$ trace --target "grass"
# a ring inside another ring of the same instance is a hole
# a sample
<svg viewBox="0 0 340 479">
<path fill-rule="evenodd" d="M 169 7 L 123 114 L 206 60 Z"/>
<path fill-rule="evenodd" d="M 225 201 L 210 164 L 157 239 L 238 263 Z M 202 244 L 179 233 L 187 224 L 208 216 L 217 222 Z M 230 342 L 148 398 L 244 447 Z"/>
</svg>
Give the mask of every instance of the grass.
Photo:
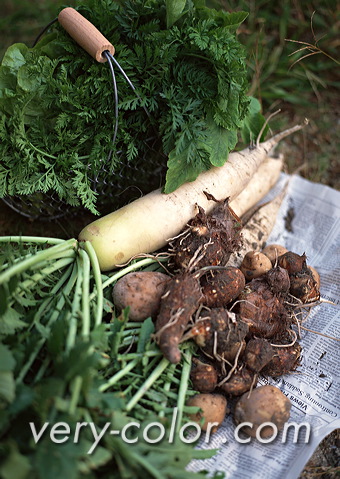
<svg viewBox="0 0 340 479">
<path fill-rule="evenodd" d="M 338 114 L 340 103 L 339 50 L 340 4 L 328 0 L 314 1 L 304 0 L 273 2 L 269 0 L 251 1 L 237 1 L 219 0 L 219 4 L 229 11 L 244 10 L 249 12 L 249 16 L 239 32 L 240 38 L 246 48 L 251 81 L 250 92 L 262 102 L 263 112 L 267 115 L 280 108 L 282 112 L 269 123 L 274 132 L 308 117 L 310 124 L 301 134 L 286 140 L 286 154 L 288 171 L 292 172 L 303 165 L 301 174 L 311 180 L 329 185 L 339 190 L 340 185 L 339 146 L 338 135 L 339 121 Z"/>
</svg>

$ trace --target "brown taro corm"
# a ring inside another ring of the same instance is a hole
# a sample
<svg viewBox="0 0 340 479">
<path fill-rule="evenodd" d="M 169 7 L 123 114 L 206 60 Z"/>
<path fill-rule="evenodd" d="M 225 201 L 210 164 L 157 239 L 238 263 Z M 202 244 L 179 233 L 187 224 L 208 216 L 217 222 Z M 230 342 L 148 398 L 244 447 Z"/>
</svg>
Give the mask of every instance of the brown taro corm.
<svg viewBox="0 0 340 479">
<path fill-rule="evenodd" d="M 300 272 L 306 269 L 307 267 L 306 258 L 307 260 L 305 253 L 301 256 L 291 251 L 289 251 L 278 257 L 278 265 L 287 270 L 289 274 L 292 274 Z"/>
<path fill-rule="evenodd" d="M 316 301 L 320 299 L 320 292 L 317 284 L 310 269 L 306 268 L 306 270 L 290 275 L 290 294 L 296 298 L 300 299 L 303 303 L 307 303 Z"/>
<path fill-rule="evenodd" d="M 243 355 L 243 361 L 251 371 L 258 373 L 269 363 L 272 358 L 274 354 L 274 350 L 269 341 L 265 339 L 259 338 L 255 338 L 248 341 Z"/>
<path fill-rule="evenodd" d="M 226 360 L 230 362 L 234 361 L 236 355 L 241 353 L 245 346 L 244 340 L 248 333 L 248 327 L 246 323 L 240 320 L 234 313 L 230 312 L 223 308 L 214 308 L 207 311 L 202 311 L 196 325 L 199 325 L 202 320 L 204 324 L 204 328 L 202 328 L 202 334 L 194 338 L 196 342 L 207 355 L 218 360 Z"/>
<path fill-rule="evenodd" d="M 237 311 L 242 320 L 248 324 L 250 333 L 255 337 L 270 338 L 282 334 L 290 325 L 292 320 L 281 296 L 273 293 L 265 279 L 261 277 L 250 281 L 238 298 Z"/>
<path fill-rule="evenodd" d="M 242 364 L 231 376 L 226 383 L 221 384 L 220 389 L 225 393 L 232 396 L 239 396 L 248 391 L 253 387 L 255 387 L 257 382 L 256 373 L 250 370 Z"/>
<path fill-rule="evenodd" d="M 232 252 L 237 251 L 241 243 L 240 231 L 242 226 L 241 221 L 228 205 L 228 199 L 217 203 L 216 207 L 208 214 L 199 206 L 197 215 L 187 224 L 189 228 L 171 242 L 171 247 L 174 254 L 174 259 L 175 267 L 181 270 L 196 270 L 208 266 L 226 265 L 227 262 Z"/>
<path fill-rule="evenodd" d="M 201 280 L 202 290 L 204 298 L 202 303 L 209 308 L 213 308 L 226 306 L 238 296 L 245 287 L 245 277 L 240 269 L 233 267 L 227 267 L 224 269 L 215 271 L 213 270 L 204 275 Z"/>
<path fill-rule="evenodd" d="M 271 290 L 275 294 L 284 294 L 289 292 L 290 286 L 290 278 L 287 270 L 279 266 L 274 267 L 265 274 L 265 278 Z"/>
<path fill-rule="evenodd" d="M 296 370 L 300 363 L 301 349 L 302 349 L 299 343 L 295 341 L 295 344 L 291 346 L 287 347 L 277 347 L 273 346 L 274 354 L 272 358 L 269 362 L 264 368 L 261 372 L 264 376 L 277 377 L 281 376 L 288 373 Z"/>
<path fill-rule="evenodd" d="M 289 291 L 291 295 L 305 303 L 316 301 L 320 299 L 320 293 L 318 285 L 313 276 L 312 271 L 308 268 L 305 254 L 301 255 L 301 256 L 289 250 L 288 252 L 278 257 L 278 266 L 279 266 L 287 270 L 290 280 L 290 287 Z"/>
<path fill-rule="evenodd" d="M 182 357 L 178 346 L 186 328 L 192 316 L 199 306 L 202 299 L 202 294 L 198 274 L 193 275 L 189 273 L 183 273 L 173 277 L 167 284 L 163 295 L 161 301 L 159 312 L 155 322 L 156 340 L 164 356 L 172 363 L 178 363 Z"/>
<path fill-rule="evenodd" d="M 190 377 L 194 389 L 202 393 L 208 393 L 213 391 L 216 387 L 218 380 L 218 374 L 216 369 L 214 365 L 210 363 L 200 361 L 199 359 L 194 357 L 192 360 L 192 367 Z"/>
</svg>

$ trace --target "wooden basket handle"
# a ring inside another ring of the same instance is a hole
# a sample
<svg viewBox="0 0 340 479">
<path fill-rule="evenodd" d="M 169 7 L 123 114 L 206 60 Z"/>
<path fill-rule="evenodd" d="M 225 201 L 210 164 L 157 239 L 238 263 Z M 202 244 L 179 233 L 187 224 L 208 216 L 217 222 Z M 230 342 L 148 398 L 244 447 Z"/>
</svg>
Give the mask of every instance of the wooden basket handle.
<svg viewBox="0 0 340 479">
<path fill-rule="evenodd" d="M 102 54 L 106 49 L 113 55 L 115 51 L 114 47 L 100 32 L 95 26 L 74 9 L 68 6 L 59 12 L 58 21 L 74 40 L 88 53 L 96 60 L 101 63 L 106 62 L 106 58 Z"/>
</svg>

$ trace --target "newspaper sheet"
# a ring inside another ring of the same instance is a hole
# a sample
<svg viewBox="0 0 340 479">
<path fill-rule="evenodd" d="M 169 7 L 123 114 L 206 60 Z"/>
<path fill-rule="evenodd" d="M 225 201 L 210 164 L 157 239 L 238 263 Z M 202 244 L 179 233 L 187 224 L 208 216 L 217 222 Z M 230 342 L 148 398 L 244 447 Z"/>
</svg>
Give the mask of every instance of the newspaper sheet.
<svg viewBox="0 0 340 479">
<path fill-rule="evenodd" d="M 298 176 L 289 176 L 282 174 L 278 186 L 269 194 L 273 195 L 290 178 L 288 192 L 280 210 L 276 224 L 267 243 L 278 243 L 299 254 L 306 253 L 309 264 L 317 269 L 321 277 L 321 297 L 335 304 L 323 303 L 313 308 L 307 320 L 303 325 L 322 334 L 322 336 L 302 329 L 300 343 L 303 349 L 301 365 L 296 372 L 276 379 L 261 380 L 261 384 L 270 383 L 280 388 L 292 403 L 291 415 L 288 424 L 293 425 L 285 433 L 281 432 L 269 443 L 261 443 L 255 438 L 248 443 L 240 443 L 235 435 L 235 427 L 231 415 L 227 417 L 218 432 L 212 436 L 207 444 L 202 437 L 198 447 L 209 449 L 218 447 L 219 451 L 213 458 L 203 461 L 197 460 L 190 463 L 188 469 L 192 471 L 209 470 L 212 476 L 215 471 L 224 471 L 226 479 L 294 479 L 298 477 L 320 442 L 327 435 L 340 426 L 340 375 L 339 360 L 340 342 L 328 337 L 340 338 L 340 192 L 323 185 L 310 182 Z M 241 439 L 247 438 L 239 433 Z"/>
</svg>

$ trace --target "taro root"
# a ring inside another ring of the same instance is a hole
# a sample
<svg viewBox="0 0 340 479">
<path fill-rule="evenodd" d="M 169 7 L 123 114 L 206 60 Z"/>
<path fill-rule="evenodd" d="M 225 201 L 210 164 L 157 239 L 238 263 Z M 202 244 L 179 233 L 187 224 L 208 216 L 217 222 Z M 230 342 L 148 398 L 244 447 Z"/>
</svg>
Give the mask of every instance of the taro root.
<svg viewBox="0 0 340 479">
<path fill-rule="evenodd" d="M 161 299 L 160 309 L 155 324 L 155 338 L 161 350 L 166 358 L 172 363 L 178 363 L 182 357 L 178 346 L 186 328 L 193 314 L 199 306 L 202 298 L 202 294 L 198 276 L 187 273 L 183 273 L 174 277 L 167 283 L 164 294 Z"/>
<path fill-rule="evenodd" d="M 198 214 L 188 223 L 189 228 L 171 241 L 171 250 L 174 254 L 174 262 L 176 268 L 192 271 L 207 266 L 226 265 L 231 253 L 239 248 L 240 240 L 241 221 L 229 207 L 228 200 L 217 202 L 217 206 L 208 215 L 200 206 Z"/>
<path fill-rule="evenodd" d="M 197 413 L 191 414 L 189 416 L 191 420 L 196 422 L 200 424 L 203 431 L 207 430 L 211 427 L 211 432 L 216 432 L 219 426 L 223 421 L 227 413 L 227 400 L 223 395 L 219 394 L 199 394 L 190 398 L 187 402 L 187 406 L 199 407 L 201 409 Z"/>
<path fill-rule="evenodd" d="M 313 267 L 309 265 L 308 264 L 307 269 L 311 271 L 313 278 L 316 283 L 316 287 L 319 291 L 320 289 L 320 276 L 317 270 Z"/>
<path fill-rule="evenodd" d="M 277 347 L 273 346 L 274 354 L 272 358 L 262 371 L 262 374 L 266 376 L 278 377 L 293 371 L 297 368 L 300 362 L 301 347 L 297 341 L 293 346 L 286 347 Z"/>
<path fill-rule="evenodd" d="M 248 251 L 244 257 L 240 266 L 240 268 L 244 275 L 247 281 L 260 277 L 272 268 L 272 264 L 270 260 L 267 256 L 260 252 L 254 251 Z"/>
<path fill-rule="evenodd" d="M 120 311 L 129 306 L 129 318 L 134 321 L 142 321 L 147 318 L 156 316 L 160 306 L 161 296 L 163 295 L 167 282 L 170 278 L 169 276 L 160 272 L 153 272 L 142 271 L 138 272 L 132 272 L 127 274 L 118 280 L 113 289 L 113 301 L 115 306 Z"/>
<path fill-rule="evenodd" d="M 248 341 L 243 355 L 243 361 L 251 371 L 258 373 L 269 363 L 273 356 L 274 350 L 270 343 L 266 339 L 256 338 Z"/>
<path fill-rule="evenodd" d="M 308 267 L 304 271 L 294 274 L 290 275 L 290 294 L 296 298 L 300 299 L 304 303 L 312 302 L 319 300 L 320 296 L 320 292 L 317 283 L 314 278 L 312 272 Z"/>
<path fill-rule="evenodd" d="M 236 355 L 241 353 L 245 347 L 245 338 L 248 333 L 248 326 L 233 313 L 229 312 L 223 308 L 215 308 L 208 311 L 203 311 L 200 316 L 197 325 L 203 320 L 204 324 L 203 334 L 194 337 L 196 342 L 208 356 L 213 357 L 219 361 L 224 360 L 231 362 L 235 359 Z"/>
<path fill-rule="evenodd" d="M 250 436 L 256 437 L 256 432 L 263 423 L 268 422 L 275 424 L 280 431 L 288 420 L 290 416 L 291 403 L 289 399 L 283 394 L 279 388 L 269 385 L 265 385 L 254 389 L 251 393 L 247 392 L 241 396 L 235 407 L 234 420 L 237 425 L 242 423 L 249 422 L 253 426 L 243 426 L 241 430 Z M 273 435 L 273 428 L 269 425 L 261 428 L 260 434 L 261 438 L 266 438 Z"/>
<path fill-rule="evenodd" d="M 297 273 L 302 271 L 307 268 L 306 258 L 306 254 L 300 255 L 291 251 L 289 251 L 278 257 L 278 266 L 282 267 L 288 271 L 289 275 Z"/>
<path fill-rule="evenodd" d="M 223 392 L 232 396 L 239 396 L 246 392 L 250 390 L 252 386 L 256 386 L 257 379 L 255 377 L 255 373 L 243 365 L 239 369 L 234 372 L 226 383 L 221 384 L 220 388 Z"/>
<path fill-rule="evenodd" d="M 218 376 L 216 368 L 211 364 L 203 362 L 196 358 L 193 358 L 192 363 L 192 367 L 190 377 L 194 389 L 202 393 L 209 393 L 213 391 L 216 387 L 218 380 Z"/>
<path fill-rule="evenodd" d="M 291 320 L 283 302 L 280 298 L 272 292 L 264 278 L 258 278 L 248 283 L 244 290 L 238 297 L 237 311 L 241 319 L 248 324 L 250 333 L 258 337 L 267 338 L 271 338 L 284 332 L 290 324 Z"/>
<path fill-rule="evenodd" d="M 277 262 L 279 256 L 283 255 L 285 253 L 289 251 L 286 248 L 281 245 L 277 244 L 268 244 L 262 251 L 262 253 L 266 255 L 270 260 L 273 266 L 275 266 Z"/>
<path fill-rule="evenodd" d="M 288 293 L 290 289 L 290 278 L 287 270 L 279 266 L 276 266 L 270 270 L 266 273 L 265 278 L 271 290 L 275 294 Z"/>
<path fill-rule="evenodd" d="M 212 271 L 202 277 L 201 281 L 202 287 L 202 292 L 204 297 L 202 302 L 206 307 L 213 308 L 226 306 L 238 296 L 245 287 L 245 278 L 240 269 L 233 267 L 226 267 L 226 269 L 214 271 Z"/>
</svg>

